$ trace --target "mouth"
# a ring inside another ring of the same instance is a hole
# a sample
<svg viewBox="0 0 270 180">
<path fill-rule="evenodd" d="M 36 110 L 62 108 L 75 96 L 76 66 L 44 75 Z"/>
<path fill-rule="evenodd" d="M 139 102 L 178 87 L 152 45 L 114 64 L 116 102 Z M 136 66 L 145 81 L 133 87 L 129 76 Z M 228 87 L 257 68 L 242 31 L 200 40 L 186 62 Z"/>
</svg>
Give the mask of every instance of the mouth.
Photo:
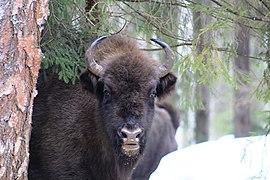
<svg viewBox="0 0 270 180">
<path fill-rule="evenodd" d="M 122 148 L 122 153 L 128 156 L 133 156 L 138 154 L 140 149 L 140 146 L 138 142 L 134 141 L 127 141 L 123 143 Z"/>
<path fill-rule="evenodd" d="M 121 153 L 126 156 L 131 157 L 136 157 L 141 151 L 141 141 L 143 134 L 143 129 L 136 126 L 137 127 L 130 128 L 132 127 L 127 127 L 127 125 L 124 126 L 119 128 L 118 127 L 117 133 L 119 140 L 121 149 Z M 131 126 L 130 124 L 129 126 Z"/>
</svg>

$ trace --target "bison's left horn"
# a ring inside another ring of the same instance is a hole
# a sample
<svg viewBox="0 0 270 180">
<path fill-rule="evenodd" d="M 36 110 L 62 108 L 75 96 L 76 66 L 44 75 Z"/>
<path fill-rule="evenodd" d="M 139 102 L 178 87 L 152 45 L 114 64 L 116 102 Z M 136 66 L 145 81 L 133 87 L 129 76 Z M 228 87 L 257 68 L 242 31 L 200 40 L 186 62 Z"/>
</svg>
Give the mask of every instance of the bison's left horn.
<svg viewBox="0 0 270 180">
<path fill-rule="evenodd" d="M 86 57 L 87 65 L 88 70 L 94 74 L 99 77 L 101 77 L 104 71 L 103 67 L 97 63 L 95 59 L 94 60 L 93 51 L 95 46 L 101 41 L 106 38 L 108 37 L 106 36 L 102 36 L 100 37 L 94 41 L 88 49 L 86 53 Z"/>
<path fill-rule="evenodd" d="M 169 73 L 173 66 L 175 60 L 173 50 L 170 48 L 171 47 L 162 41 L 158 39 L 151 38 L 151 40 L 160 45 L 164 50 L 166 54 L 166 56 L 165 63 L 160 66 L 159 68 L 161 72 L 160 77 L 161 78 L 165 76 Z"/>
</svg>

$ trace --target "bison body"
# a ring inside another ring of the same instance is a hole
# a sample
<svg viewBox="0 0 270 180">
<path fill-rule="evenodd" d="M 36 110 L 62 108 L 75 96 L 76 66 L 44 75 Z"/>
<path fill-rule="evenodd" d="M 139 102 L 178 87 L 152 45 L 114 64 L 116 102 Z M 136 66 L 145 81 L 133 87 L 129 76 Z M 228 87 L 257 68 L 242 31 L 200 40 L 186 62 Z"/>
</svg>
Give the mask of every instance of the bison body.
<svg viewBox="0 0 270 180">
<path fill-rule="evenodd" d="M 169 93 L 173 88 L 177 78 L 172 74 L 168 72 L 163 75 L 157 62 L 152 59 L 145 53 L 139 50 L 134 40 L 121 36 L 115 35 L 109 37 L 96 40 L 86 52 L 86 60 L 88 69 L 80 75 L 80 82 L 76 82 L 75 85 L 67 84 L 60 81 L 54 76 L 50 77 L 47 83 L 39 83 L 38 88 L 38 94 L 34 101 L 33 120 L 33 125 L 30 143 L 30 152 L 29 179 L 62 179 L 66 180 L 70 179 L 113 180 L 127 180 L 131 178 L 132 173 L 144 151 L 147 140 L 147 135 L 152 123 L 154 115 L 155 97 L 162 97 Z M 161 44 L 166 51 L 167 47 Z"/>
</svg>

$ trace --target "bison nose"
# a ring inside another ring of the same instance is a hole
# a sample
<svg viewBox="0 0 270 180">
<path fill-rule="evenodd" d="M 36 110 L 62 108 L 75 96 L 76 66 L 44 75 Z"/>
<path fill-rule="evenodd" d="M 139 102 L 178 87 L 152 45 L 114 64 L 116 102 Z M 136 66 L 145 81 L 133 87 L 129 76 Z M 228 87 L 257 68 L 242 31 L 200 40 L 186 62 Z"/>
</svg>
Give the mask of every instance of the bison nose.
<svg viewBox="0 0 270 180">
<path fill-rule="evenodd" d="M 142 129 L 138 127 L 131 129 L 129 129 L 125 127 L 121 128 L 120 128 L 118 132 L 118 133 L 121 138 L 123 138 L 124 141 L 130 141 L 139 142 L 139 138 L 143 135 L 143 131 Z"/>
</svg>

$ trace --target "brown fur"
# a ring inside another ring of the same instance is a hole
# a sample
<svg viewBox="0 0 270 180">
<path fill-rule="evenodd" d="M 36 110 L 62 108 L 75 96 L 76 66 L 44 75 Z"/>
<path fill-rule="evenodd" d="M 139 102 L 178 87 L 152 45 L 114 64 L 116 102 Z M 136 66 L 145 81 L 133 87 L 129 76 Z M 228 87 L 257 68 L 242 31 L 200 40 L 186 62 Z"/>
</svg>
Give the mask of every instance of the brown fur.
<svg viewBox="0 0 270 180">
<path fill-rule="evenodd" d="M 112 180 L 126 180 L 130 179 L 134 169 L 143 153 L 147 138 L 147 133 L 151 126 L 154 115 L 154 97 L 156 93 L 159 98 L 165 95 L 172 90 L 176 81 L 176 77 L 170 73 L 166 76 L 160 79 L 159 77 L 158 64 L 146 54 L 138 49 L 136 42 L 126 37 L 116 36 L 109 37 L 101 42 L 95 50 L 97 60 L 105 69 L 105 73 L 103 77 L 98 77 L 88 71 L 83 72 L 80 77 L 82 83 L 76 82 L 75 86 L 58 81 L 53 75 L 45 85 L 39 84 L 38 89 L 39 93 L 34 102 L 33 121 L 33 128 L 30 145 L 30 154 L 29 179 L 79 179 Z M 129 125 L 129 127 L 138 126 L 144 130 L 144 134 L 140 137 L 140 153 L 133 156 L 128 156 L 122 153 L 120 149 L 122 142 L 121 138 L 117 135 L 117 130 L 124 125 Z M 90 55 L 86 53 L 86 57 Z"/>
</svg>

